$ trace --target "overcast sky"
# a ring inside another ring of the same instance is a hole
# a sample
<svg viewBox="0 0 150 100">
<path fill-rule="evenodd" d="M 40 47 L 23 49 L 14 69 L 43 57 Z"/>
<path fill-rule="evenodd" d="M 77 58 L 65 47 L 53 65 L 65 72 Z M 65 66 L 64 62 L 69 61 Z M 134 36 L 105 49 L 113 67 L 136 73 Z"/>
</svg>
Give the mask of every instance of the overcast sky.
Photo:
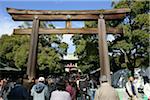
<svg viewBox="0 0 150 100">
<path fill-rule="evenodd" d="M 94 10 L 107 9 L 111 9 L 111 4 L 112 0 L 1 0 L 0 3 L 0 37 L 3 34 L 12 34 L 13 29 L 18 27 L 18 26 L 22 24 L 22 22 L 15 22 L 12 20 L 10 15 L 8 15 L 7 11 L 6 13 L 6 9 L 7 7 L 11 8 L 24 9 L 28 9 L 45 10 Z M 73 53 L 75 51 L 75 47 L 73 45 L 72 41 L 70 39 L 71 35 L 64 35 L 63 38 L 62 42 L 63 41 L 69 44 L 68 54 L 69 53 Z M 54 27 L 60 28 L 64 28 L 65 24 L 65 22 L 51 22 L 56 26 Z M 79 28 L 84 26 L 83 22 L 73 22 L 72 25 L 75 28 Z M 112 38 L 111 36 L 110 38 Z"/>
</svg>

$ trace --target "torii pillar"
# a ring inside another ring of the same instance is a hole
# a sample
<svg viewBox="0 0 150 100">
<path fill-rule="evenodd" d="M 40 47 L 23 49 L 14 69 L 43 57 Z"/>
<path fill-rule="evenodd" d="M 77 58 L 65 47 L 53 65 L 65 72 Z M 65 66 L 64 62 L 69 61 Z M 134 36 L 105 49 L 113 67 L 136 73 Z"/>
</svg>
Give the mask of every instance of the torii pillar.
<svg viewBox="0 0 150 100">
<path fill-rule="evenodd" d="M 100 68 L 101 68 L 100 73 L 101 77 L 103 75 L 107 76 L 109 82 L 111 83 L 110 70 L 110 66 L 108 53 L 108 49 L 106 37 L 106 27 L 105 20 L 103 15 L 100 15 L 98 21 L 98 37 L 99 51 L 99 55 L 100 59 L 99 57 L 100 61 L 99 60 L 100 64 Z"/>
<path fill-rule="evenodd" d="M 33 20 L 32 33 L 30 37 L 31 38 L 30 41 L 29 54 L 27 66 L 27 73 L 29 80 L 31 80 L 36 77 L 38 67 L 37 69 L 37 52 L 38 48 L 37 50 L 38 46 L 38 38 L 39 34 L 38 36 L 39 30 L 39 22 L 40 22 L 38 18 L 38 16 L 34 16 Z"/>
</svg>

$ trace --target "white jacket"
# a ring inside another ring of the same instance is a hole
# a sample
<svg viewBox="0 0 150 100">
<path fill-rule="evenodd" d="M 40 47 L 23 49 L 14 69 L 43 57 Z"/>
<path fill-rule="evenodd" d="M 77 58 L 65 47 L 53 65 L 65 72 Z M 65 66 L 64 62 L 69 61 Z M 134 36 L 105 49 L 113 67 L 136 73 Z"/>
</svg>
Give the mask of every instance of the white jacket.
<svg viewBox="0 0 150 100">
<path fill-rule="evenodd" d="M 44 84 L 39 82 L 39 83 L 36 84 L 32 87 L 31 92 L 31 96 L 33 96 L 33 100 L 47 100 L 49 98 L 48 87 Z"/>
<path fill-rule="evenodd" d="M 65 91 L 62 91 L 56 90 L 52 92 L 50 100 L 71 100 L 71 97 L 69 93 Z"/>
<path fill-rule="evenodd" d="M 131 82 L 129 80 L 126 84 L 126 91 L 127 91 L 129 95 L 127 96 L 131 95 L 129 96 L 133 96 L 133 95 L 131 87 Z M 133 83 L 135 89 L 136 97 L 138 97 L 138 90 L 135 84 Z"/>
<path fill-rule="evenodd" d="M 144 86 L 144 93 L 149 99 L 150 97 L 150 83 L 146 83 Z"/>
</svg>

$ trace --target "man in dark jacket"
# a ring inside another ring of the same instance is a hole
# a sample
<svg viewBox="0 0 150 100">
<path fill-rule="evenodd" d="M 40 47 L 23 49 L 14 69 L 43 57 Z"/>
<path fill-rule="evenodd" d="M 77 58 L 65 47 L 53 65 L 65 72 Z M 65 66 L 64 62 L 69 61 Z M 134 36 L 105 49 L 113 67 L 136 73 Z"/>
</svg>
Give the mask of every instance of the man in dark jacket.
<svg viewBox="0 0 150 100">
<path fill-rule="evenodd" d="M 23 79 L 19 78 L 16 82 L 16 83 L 14 87 L 10 92 L 8 96 L 8 100 L 29 100 L 29 93 L 28 93 L 26 88 L 22 86 L 22 81 L 21 80 Z"/>
</svg>

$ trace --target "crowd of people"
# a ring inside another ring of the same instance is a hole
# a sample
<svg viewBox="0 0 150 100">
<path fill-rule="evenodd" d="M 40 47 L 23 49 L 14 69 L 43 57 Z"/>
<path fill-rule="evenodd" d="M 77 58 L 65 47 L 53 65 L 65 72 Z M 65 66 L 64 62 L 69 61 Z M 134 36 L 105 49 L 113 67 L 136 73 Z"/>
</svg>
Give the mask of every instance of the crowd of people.
<svg viewBox="0 0 150 100">
<path fill-rule="evenodd" d="M 32 79 L 32 81 L 27 80 L 29 79 L 19 77 L 15 79 L 6 78 L 0 79 L 0 100 L 120 100 L 119 96 L 117 92 L 110 84 L 106 76 L 101 76 L 100 80 L 100 84 L 98 87 L 98 82 L 97 82 L 92 78 L 86 77 L 82 77 L 78 76 L 73 79 L 60 76 L 61 77 L 55 77 L 49 76 L 51 77 L 43 78 L 45 77 L 40 77 L 36 79 Z M 130 74 L 128 77 L 128 81 L 125 86 L 126 92 L 128 95 L 127 99 L 128 98 L 131 100 L 139 100 L 139 94 L 135 84 L 134 83 L 134 79 Z M 150 100 L 150 80 L 149 80 L 145 83 L 144 88 L 144 90 L 143 90 L 148 99 Z"/>
<path fill-rule="evenodd" d="M 93 92 L 88 91 L 91 87 L 95 88 L 96 85 L 94 86 L 91 85 L 97 84 L 91 79 L 91 80 L 84 76 L 83 77 L 77 76 L 73 78 L 70 78 L 61 76 L 57 77 L 50 76 L 46 78 L 42 77 L 40 77 L 36 79 L 33 78 L 30 82 L 27 77 L 20 77 L 12 79 L 8 78 L 6 78 L 0 79 L 0 100 L 84 100 L 88 99 L 90 100 L 90 97 L 94 96 Z M 90 96 L 91 95 L 93 96 Z"/>
</svg>

